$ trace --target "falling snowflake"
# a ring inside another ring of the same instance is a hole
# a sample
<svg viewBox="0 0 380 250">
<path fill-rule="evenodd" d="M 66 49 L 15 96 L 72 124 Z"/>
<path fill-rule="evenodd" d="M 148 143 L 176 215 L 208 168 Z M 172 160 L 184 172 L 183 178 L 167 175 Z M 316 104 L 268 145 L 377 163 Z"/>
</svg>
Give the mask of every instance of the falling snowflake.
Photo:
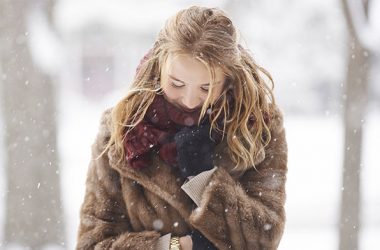
<svg viewBox="0 0 380 250">
<path fill-rule="evenodd" d="M 189 117 L 187 117 L 184 122 L 186 126 L 190 126 L 194 125 L 195 122 L 193 118 Z"/>
<path fill-rule="evenodd" d="M 273 226 L 269 224 L 265 224 L 264 226 L 264 230 L 267 231 L 271 229 L 272 227 Z"/>
<path fill-rule="evenodd" d="M 201 207 L 197 207 L 194 211 L 195 214 L 199 214 L 201 211 Z"/>
<path fill-rule="evenodd" d="M 163 221 L 161 219 L 157 219 L 153 221 L 153 228 L 156 230 L 161 230 L 163 227 Z"/>
</svg>

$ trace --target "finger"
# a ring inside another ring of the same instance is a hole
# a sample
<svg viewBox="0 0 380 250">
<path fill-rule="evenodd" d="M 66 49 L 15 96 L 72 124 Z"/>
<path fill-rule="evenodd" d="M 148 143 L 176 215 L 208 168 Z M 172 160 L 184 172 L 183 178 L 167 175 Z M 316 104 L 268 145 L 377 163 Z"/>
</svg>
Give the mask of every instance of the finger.
<svg viewBox="0 0 380 250">
<path fill-rule="evenodd" d="M 189 235 L 185 236 L 189 238 L 189 241 L 192 247 L 193 244 L 192 237 Z"/>
</svg>

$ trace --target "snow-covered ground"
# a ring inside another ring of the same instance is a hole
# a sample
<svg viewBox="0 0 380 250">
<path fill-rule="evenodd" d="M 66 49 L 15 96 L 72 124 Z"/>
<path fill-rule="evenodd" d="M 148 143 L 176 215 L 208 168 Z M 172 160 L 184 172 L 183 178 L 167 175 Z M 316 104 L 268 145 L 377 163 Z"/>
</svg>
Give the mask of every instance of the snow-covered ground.
<svg viewBox="0 0 380 250">
<path fill-rule="evenodd" d="M 343 159 L 343 125 L 339 116 L 314 117 L 295 117 L 285 115 L 285 125 L 287 133 L 289 152 L 287 191 L 287 201 L 286 205 L 288 221 L 280 249 L 338 249 L 338 224 L 341 184 L 341 171 Z M 371 110 L 364 122 L 364 138 L 362 162 L 363 166 L 362 172 L 362 214 L 361 249 L 367 250 L 378 249 L 380 242 L 380 191 L 377 180 L 380 175 L 379 162 L 376 158 L 380 144 L 380 111 Z"/>
<path fill-rule="evenodd" d="M 337 229 L 341 183 L 343 129 L 340 117 L 336 115 L 303 117 L 296 117 L 285 114 L 285 122 L 289 151 L 287 191 L 287 224 L 280 250 L 293 249 L 336 249 L 338 244 L 338 233 Z M 62 171 L 62 186 L 68 238 L 67 243 L 68 249 L 74 249 L 76 233 L 79 220 L 79 209 L 83 199 L 87 167 L 90 160 L 90 147 L 96 136 L 100 116 L 103 110 L 113 105 L 123 93 L 118 96 L 111 96 L 104 102 L 95 104 L 84 101 L 80 97 L 70 94 L 70 99 L 62 95 L 59 115 L 59 148 L 61 153 Z M 376 156 L 376 149 L 380 147 L 380 112 L 371 111 L 364 122 L 365 134 L 362 177 L 363 191 L 362 218 L 363 222 L 361 237 L 361 249 L 370 250 L 375 250 L 380 243 L 380 213 L 376 212 L 380 210 L 380 189 L 377 184 L 380 173 Z"/>
</svg>

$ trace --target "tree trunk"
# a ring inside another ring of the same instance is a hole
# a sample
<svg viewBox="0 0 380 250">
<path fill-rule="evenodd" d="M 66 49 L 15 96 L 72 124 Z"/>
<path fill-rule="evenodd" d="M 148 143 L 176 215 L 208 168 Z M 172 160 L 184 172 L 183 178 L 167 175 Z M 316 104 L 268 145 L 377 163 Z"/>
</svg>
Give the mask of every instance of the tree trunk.
<svg viewBox="0 0 380 250">
<path fill-rule="evenodd" d="M 358 249 L 359 247 L 360 214 L 361 196 L 360 180 L 361 166 L 362 140 L 363 126 L 365 116 L 368 97 L 368 76 L 370 61 L 369 56 L 369 52 L 364 50 L 357 38 L 353 27 L 351 14 L 348 10 L 346 1 L 342 0 L 344 13 L 346 18 L 349 34 L 348 65 L 346 75 L 345 94 L 343 95 L 345 100 L 344 107 L 344 123 L 345 129 L 344 156 L 340 213 L 339 236 L 339 249 L 343 250 Z"/>
<path fill-rule="evenodd" d="M 62 207 L 60 197 L 59 172 L 56 136 L 57 132 L 56 125 L 56 93 L 50 77 L 34 65 L 28 45 L 29 36 L 26 26 L 27 16 L 36 1 L 26 0 L 0 0 L 0 60 L 2 72 L 2 90 L 1 103 L 3 107 L 6 133 L 5 137 L 6 153 L 6 163 L 7 188 L 6 209 L 5 216 L 6 220 L 4 240 L 4 246 L 11 243 L 25 245 L 32 249 L 41 249 L 44 244 L 64 244 L 64 232 Z"/>
</svg>

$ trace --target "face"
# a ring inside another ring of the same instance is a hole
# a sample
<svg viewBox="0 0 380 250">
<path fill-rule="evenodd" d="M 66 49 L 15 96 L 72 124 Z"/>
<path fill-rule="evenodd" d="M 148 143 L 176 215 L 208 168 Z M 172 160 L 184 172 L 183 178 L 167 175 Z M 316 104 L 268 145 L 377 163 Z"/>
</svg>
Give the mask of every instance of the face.
<svg viewBox="0 0 380 250">
<path fill-rule="evenodd" d="M 188 55 L 178 55 L 174 57 L 169 54 L 166 64 L 161 73 L 161 85 L 165 98 L 174 105 L 186 111 L 190 111 L 201 108 L 207 97 L 211 81 L 211 78 L 206 66 L 200 61 Z M 213 103 L 220 95 L 222 93 L 225 79 L 223 72 L 220 68 L 215 68 L 215 83 L 213 87 L 213 91 L 214 93 L 211 99 Z"/>
</svg>

